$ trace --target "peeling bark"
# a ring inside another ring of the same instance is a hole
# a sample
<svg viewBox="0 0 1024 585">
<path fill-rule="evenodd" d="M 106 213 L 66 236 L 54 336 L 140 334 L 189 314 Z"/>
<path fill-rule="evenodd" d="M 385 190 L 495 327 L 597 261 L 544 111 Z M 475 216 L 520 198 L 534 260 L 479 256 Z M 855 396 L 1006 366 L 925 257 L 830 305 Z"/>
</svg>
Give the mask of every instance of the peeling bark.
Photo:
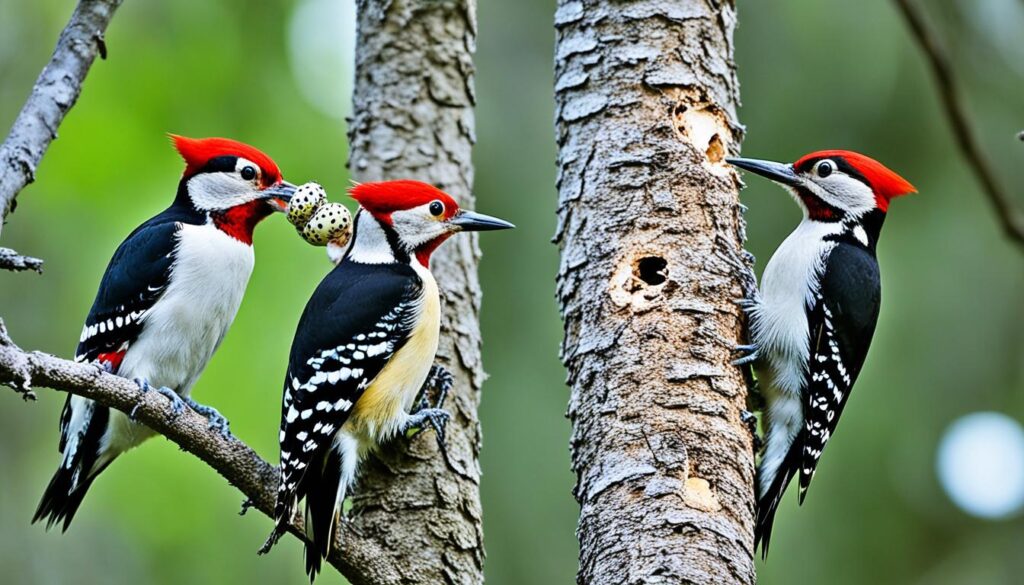
<svg viewBox="0 0 1024 585">
<path fill-rule="evenodd" d="M 555 71 L 559 206 L 556 240 L 561 251 L 557 293 L 566 330 L 562 353 L 572 391 L 568 414 L 573 424 L 572 459 L 577 478 L 575 495 L 581 507 L 578 535 L 581 545 L 579 584 L 668 583 L 753 583 L 753 438 L 741 419 L 748 392 L 744 376 L 729 364 L 743 324 L 734 301 L 753 283 L 749 263 L 742 250 L 744 227 L 736 174 L 723 163 L 724 156 L 737 150 L 743 134 L 735 113 L 740 99 L 733 58 L 734 4 L 728 1 L 644 0 L 611 3 L 594 0 L 559 0 L 555 21 L 557 32 Z"/>
<path fill-rule="evenodd" d="M 5 218 L 15 208 L 15 197 L 25 186 L 34 181 L 36 168 L 51 143 L 57 136 L 57 129 L 78 98 L 85 78 L 97 54 L 106 59 L 105 30 L 122 0 L 81 0 L 58 40 L 52 57 L 37 79 L 30 96 L 21 110 L 0 150 L 0 232 Z"/>
<path fill-rule="evenodd" d="M 479 466 L 480 432 L 477 411 L 484 374 L 481 366 L 479 321 L 480 291 L 476 271 L 479 254 L 475 233 L 456 236 L 434 254 L 431 267 L 442 291 L 442 330 L 438 361 L 453 373 L 456 383 L 445 406 L 454 415 L 448 426 L 448 462 L 440 456 L 430 430 L 412 440 L 410 446 L 397 442 L 366 463 L 356 488 L 351 522 L 360 534 L 384 544 L 386 558 L 399 570 L 403 583 L 482 583 L 484 555 L 479 494 Z M 416 179 L 431 183 L 451 194 L 462 206 L 473 209 L 471 148 L 474 141 L 473 55 L 477 28 L 475 0 L 359 0 L 353 118 L 349 120 L 350 169 L 356 181 Z"/>
</svg>

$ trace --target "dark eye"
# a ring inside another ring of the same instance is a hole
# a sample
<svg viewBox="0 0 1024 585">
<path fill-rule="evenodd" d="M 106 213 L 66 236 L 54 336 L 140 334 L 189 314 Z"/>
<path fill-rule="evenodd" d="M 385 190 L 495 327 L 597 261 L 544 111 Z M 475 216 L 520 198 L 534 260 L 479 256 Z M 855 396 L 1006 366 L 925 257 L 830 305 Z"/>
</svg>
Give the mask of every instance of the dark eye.
<svg viewBox="0 0 1024 585">
<path fill-rule="evenodd" d="M 431 202 L 429 206 L 429 212 L 435 216 L 439 216 L 443 214 L 445 210 L 442 201 L 436 200 Z"/>
<path fill-rule="evenodd" d="M 241 169 L 240 174 L 243 179 L 249 181 L 255 179 L 257 172 L 255 168 L 251 166 L 246 166 Z"/>
<path fill-rule="evenodd" d="M 819 177 L 822 178 L 828 177 L 835 169 L 835 164 L 830 160 L 824 160 L 817 164 L 816 172 Z"/>
</svg>

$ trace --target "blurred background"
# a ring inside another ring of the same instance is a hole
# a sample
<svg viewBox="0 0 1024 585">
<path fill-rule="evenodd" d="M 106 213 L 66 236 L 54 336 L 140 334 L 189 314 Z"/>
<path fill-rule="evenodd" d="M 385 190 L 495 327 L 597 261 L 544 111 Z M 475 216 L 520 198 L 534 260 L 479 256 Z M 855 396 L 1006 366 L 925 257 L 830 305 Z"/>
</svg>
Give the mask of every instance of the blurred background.
<svg viewBox="0 0 1024 585">
<path fill-rule="evenodd" d="M 1018 584 L 1024 571 L 1024 431 L 1024 264 L 1021 251 L 1008 244 L 957 152 L 922 58 L 889 1 L 740 1 L 736 43 L 748 156 L 787 161 L 821 148 L 850 148 L 874 155 L 913 182 L 922 193 L 894 203 L 879 252 L 886 296 L 871 356 L 806 504 L 798 510 L 792 492 L 779 510 L 769 562 L 759 564 L 761 583 Z M 0 313 L 19 345 L 70 357 L 105 264 L 125 234 L 169 203 L 182 168 L 164 133 L 229 136 L 257 145 L 273 156 L 291 181 L 319 180 L 338 201 L 347 185 L 344 117 L 349 107 L 354 8 L 352 0 L 180 0 L 173 2 L 125 2 L 106 35 L 111 57 L 97 66 L 3 234 L 2 244 L 46 260 L 46 275 L 0 273 Z M 485 436 L 482 465 L 488 581 L 491 585 L 573 583 L 576 559 L 564 374 L 557 358 L 561 329 L 553 294 L 558 251 L 550 244 L 556 203 L 552 106 L 553 0 L 481 1 L 479 11 L 476 189 L 479 209 L 509 219 L 520 227 L 511 237 L 481 237 L 486 384 L 481 415 Z M 237 515 L 242 497 L 211 470 L 159 437 L 119 460 L 93 487 L 69 534 L 49 533 L 27 523 L 57 461 L 57 418 L 65 395 L 41 390 L 36 404 L 25 404 L 12 392 L 0 391 L 0 566 L 6 583 L 305 583 L 298 542 L 287 538 L 270 557 L 254 556 L 272 524 L 259 514 Z M 194 392 L 227 415 L 236 435 L 275 461 L 280 386 L 294 325 L 309 293 L 328 268 L 323 253 L 304 244 L 282 218 L 272 218 L 257 230 L 257 267 L 234 327 Z M 1024 145 L 1013 138 L 1024 126 L 1024 4 L 1018 0 L 937 0 L 925 3 L 932 22 L 950 46 L 977 132 L 1004 185 L 1024 185 Z M 7 132 L 73 7 L 72 0 L 0 1 L 0 128 Z M 758 256 L 758 272 L 800 216 L 782 190 L 754 179 L 742 197 L 749 206 L 749 248 Z M 319 582 L 342 582 L 328 571 Z"/>
</svg>

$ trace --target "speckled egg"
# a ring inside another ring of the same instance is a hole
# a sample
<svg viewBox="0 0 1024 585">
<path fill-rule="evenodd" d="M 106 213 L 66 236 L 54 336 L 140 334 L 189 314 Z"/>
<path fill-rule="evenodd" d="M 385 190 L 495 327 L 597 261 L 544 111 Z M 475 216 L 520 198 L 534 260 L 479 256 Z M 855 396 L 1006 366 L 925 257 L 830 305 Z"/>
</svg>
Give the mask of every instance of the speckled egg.
<svg viewBox="0 0 1024 585">
<path fill-rule="evenodd" d="M 299 229 L 303 229 L 308 221 L 326 200 L 326 193 L 322 186 L 314 182 L 307 182 L 297 188 L 289 203 L 287 210 L 287 220 Z"/>
<path fill-rule="evenodd" d="M 324 246 L 329 242 L 347 241 L 350 236 L 351 216 L 346 207 L 339 203 L 329 202 L 321 205 L 315 212 L 303 228 L 301 232 L 303 237 L 311 244 L 318 246 Z"/>
</svg>

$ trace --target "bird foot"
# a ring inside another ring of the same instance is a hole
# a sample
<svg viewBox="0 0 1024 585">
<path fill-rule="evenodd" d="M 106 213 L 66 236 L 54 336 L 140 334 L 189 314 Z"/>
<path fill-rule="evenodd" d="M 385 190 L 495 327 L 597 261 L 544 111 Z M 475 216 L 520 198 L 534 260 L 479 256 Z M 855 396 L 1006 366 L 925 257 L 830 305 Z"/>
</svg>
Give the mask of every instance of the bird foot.
<svg viewBox="0 0 1024 585">
<path fill-rule="evenodd" d="M 415 412 L 429 408 L 441 408 L 443 405 L 449 392 L 454 384 L 454 379 L 451 373 L 442 366 L 438 364 L 433 364 L 427 378 L 420 391 L 416 404 Z M 431 389 L 437 390 L 437 398 L 433 404 L 430 404 L 428 394 Z"/>
<path fill-rule="evenodd" d="M 143 393 L 154 391 L 168 398 L 171 404 L 172 413 L 170 417 L 172 420 L 178 416 L 184 411 L 186 404 L 184 400 L 173 390 L 167 387 L 152 387 L 146 379 L 136 378 L 134 381 Z M 129 414 L 130 419 L 135 422 L 137 411 L 141 404 L 136 404 Z"/>
<path fill-rule="evenodd" d="M 232 437 L 229 427 L 229 422 L 218 410 L 211 406 L 203 405 L 189 397 L 184 399 L 186 404 L 193 410 L 199 414 L 207 418 L 209 428 L 219 431 L 222 437 L 228 439 Z"/>
<path fill-rule="evenodd" d="M 410 415 L 402 429 L 403 434 L 411 429 L 421 431 L 426 424 L 430 424 L 434 428 L 439 449 L 447 461 L 447 452 L 445 440 L 445 427 L 451 416 L 449 412 L 440 408 L 423 408 L 416 411 Z"/>
<path fill-rule="evenodd" d="M 743 354 L 745 354 L 730 363 L 735 366 L 740 366 L 752 363 L 758 360 L 759 356 L 759 347 L 755 344 L 750 344 L 748 345 L 738 345 L 734 347 L 734 351 Z"/>
</svg>

